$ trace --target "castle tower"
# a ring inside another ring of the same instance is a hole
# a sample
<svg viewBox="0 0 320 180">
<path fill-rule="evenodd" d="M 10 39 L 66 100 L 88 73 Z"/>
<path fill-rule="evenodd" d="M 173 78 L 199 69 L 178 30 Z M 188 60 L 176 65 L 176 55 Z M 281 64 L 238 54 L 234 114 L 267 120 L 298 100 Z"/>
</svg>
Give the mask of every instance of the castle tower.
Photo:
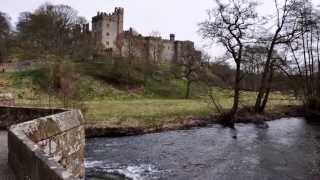
<svg viewBox="0 0 320 180">
<path fill-rule="evenodd" d="M 116 43 L 118 35 L 123 32 L 124 9 L 122 8 L 115 8 L 114 12 L 109 14 L 101 12 L 98 12 L 97 15 L 92 18 L 92 27 L 93 37 L 96 43 L 96 45 L 104 50 L 116 50 Z"/>
</svg>

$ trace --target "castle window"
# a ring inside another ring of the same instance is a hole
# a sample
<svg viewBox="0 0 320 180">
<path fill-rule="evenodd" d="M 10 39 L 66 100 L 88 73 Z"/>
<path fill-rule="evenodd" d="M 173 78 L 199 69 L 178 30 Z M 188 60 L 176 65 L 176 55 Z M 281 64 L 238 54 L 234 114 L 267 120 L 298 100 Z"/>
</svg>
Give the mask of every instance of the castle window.
<svg viewBox="0 0 320 180">
<path fill-rule="evenodd" d="M 110 24 L 108 24 L 105 26 L 110 27 Z"/>
<path fill-rule="evenodd" d="M 109 45 L 109 41 L 106 41 L 106 45 Z"/>
<path fill-rule="evenodd" d="M 107 32 L 106 35 L 109 36 L 110 34 L 111 33 Z"/>
</svg>

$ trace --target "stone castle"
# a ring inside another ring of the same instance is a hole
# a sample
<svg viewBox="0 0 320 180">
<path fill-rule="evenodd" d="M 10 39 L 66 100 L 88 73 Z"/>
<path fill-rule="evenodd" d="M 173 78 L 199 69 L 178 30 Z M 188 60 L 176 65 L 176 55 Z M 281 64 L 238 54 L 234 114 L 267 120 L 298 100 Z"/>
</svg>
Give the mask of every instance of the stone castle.
<svg viewBox="0 0 320 180">
<path fill-rule="evenodd" d="M 163 39 L 158 36 L 143 36 L 131 28 L 125 31 L 124 28 L 124 8 L 115 8 L 114 13 L 108 13 L 98 12 L 97 15 L 92 18 L 92 33 L 94 40 L 95 45 L 100 53 L 109 54 L 113 56 L 128 57 L 145 58 L 157 62 L 164 60 L 168 61 L 172 61 L 177 59 L 182 55 L 184 51 L 190 51 L 190 49 L 195 50 L 193 42 L 189 41 L 179 41 L 175 40 L 175 34 L 170 34 L 170 39 Z"/>
</svg>

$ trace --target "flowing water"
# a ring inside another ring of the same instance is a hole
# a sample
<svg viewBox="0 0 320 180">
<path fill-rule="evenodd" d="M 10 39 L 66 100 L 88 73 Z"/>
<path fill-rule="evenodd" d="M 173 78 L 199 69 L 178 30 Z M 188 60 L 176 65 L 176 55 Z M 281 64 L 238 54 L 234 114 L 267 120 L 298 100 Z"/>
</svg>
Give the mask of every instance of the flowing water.
<svg viewBox="0 0 320 180">
<path fill-rule="evenodd" d="M 296 179 L 307 180 L 320 179 L 320 125 L 309 124 L 300 118 L 287 118 L 268 122 L 269 128 L 261 129 L 252 124 L 240 124 L 236 125 L 236 130 L 225 128 L 219 125 L 213 125 L 203 128 L 197 128 L 189 130 L 183 130 L 127 137 L 115 138 L 95 138 L 87 140 L 86 155 L 86 171 L 88 180 L 121 180 L 119 179 L 148 180 L 158 179 L 165 180 L 199 180 L 256 179 L 260 180 L 267 179 L 273 180 L 280 179 Z"/>
</svg>

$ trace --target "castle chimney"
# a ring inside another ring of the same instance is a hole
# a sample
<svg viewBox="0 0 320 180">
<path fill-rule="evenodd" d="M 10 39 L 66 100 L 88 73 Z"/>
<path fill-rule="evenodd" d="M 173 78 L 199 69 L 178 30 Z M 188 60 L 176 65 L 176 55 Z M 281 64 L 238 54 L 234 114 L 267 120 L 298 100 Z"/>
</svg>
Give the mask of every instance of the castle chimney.
<svg viewBox="0 0 320 180">
<path fill-rule="evenodd" d="M 175 34 L 170 34 L 170 41 L 175 41 Z"/>
</svg>

